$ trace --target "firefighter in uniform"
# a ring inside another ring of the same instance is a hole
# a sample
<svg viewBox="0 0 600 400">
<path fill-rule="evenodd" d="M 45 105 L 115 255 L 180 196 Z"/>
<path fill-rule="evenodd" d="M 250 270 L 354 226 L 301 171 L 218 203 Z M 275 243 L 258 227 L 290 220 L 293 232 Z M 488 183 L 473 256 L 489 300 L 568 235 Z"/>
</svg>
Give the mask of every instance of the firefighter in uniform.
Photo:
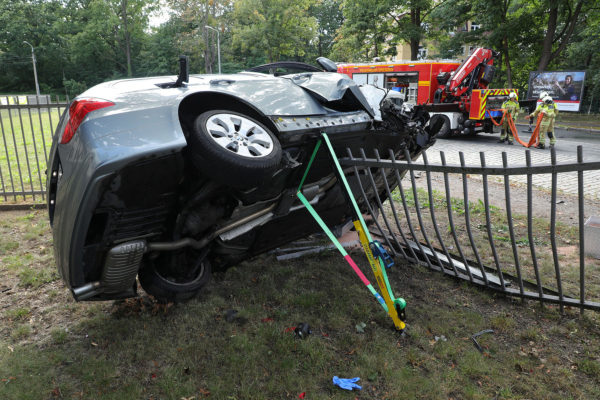
<svg viewBox="0 0 600 400">
<path fill-rule="evenodd" d="M 543 91 L 539 94 L 539 100 L 543 102 L 543 99 L 549 95 L 547 92 Z M 530 132 L 530 134 L 533 130 L 532 127 L 534 118 L 529 118 L 529 123 L 528 132 Z"/>
<path fill-rule="evenodd" d="M 550 141 L 550 148 L 553 148 L 556 143 L 556 138 L 554 134 L 554 119 L 558 114 L 558 110 L 551 97 L 547 96 L 543 99 L 543 103 L 539 106 L 536 109 L 530 116 L 534 118 L 538 116 L 538 114 L 543 113 L 543 118 L 540 126 L 539 139 L 539 143 L 536 147 L 541 149 L 545 149 L 545 135 L 547 131 Z"/>
<path fill-rule="evenodd" d="M 511 92 L 507 101 L 504 102 L 501 107 L 502 109 L 506 110 L 502 127 L 501 134 L 500 138 L 498 142 L 502 144 L 505 140 L 509 145 L 513 145 L 513 135 L 510 129 L 509 122 L 509 118 L 512 117 L 515 121 L 520 110 L 519 104 L 517 100 L 517 96 L 515 92 Z"/>
</svg>

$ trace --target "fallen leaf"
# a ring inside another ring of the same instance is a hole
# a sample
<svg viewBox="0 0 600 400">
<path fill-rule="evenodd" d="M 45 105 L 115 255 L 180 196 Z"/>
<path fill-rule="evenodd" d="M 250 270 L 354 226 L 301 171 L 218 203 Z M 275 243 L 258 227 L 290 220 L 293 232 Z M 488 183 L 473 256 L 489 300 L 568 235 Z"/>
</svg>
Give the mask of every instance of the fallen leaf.
<svg viewBox="0 0 600 400">
<path fill-rule="evenodd" d="M 99 345 L 97 343 L 93 342 L 91 342 L 91 345 L 96 347 Z"/>
</svg>

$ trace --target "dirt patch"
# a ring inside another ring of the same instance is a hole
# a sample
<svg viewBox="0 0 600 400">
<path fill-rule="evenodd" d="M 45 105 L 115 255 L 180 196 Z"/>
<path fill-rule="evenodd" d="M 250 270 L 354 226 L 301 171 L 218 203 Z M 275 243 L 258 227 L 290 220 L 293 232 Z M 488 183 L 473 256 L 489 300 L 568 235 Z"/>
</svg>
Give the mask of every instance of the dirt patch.
<svg viewBox="0 0 600 400">
<path fill-rule="evenodd" d="M 70 293 L 59 278 L 54 261 L 53 255 L 51 234 L 45 210 L 26 211 L 1 211 L 2 221 L 0 225 L 0 236 L 2 240 L 0 247 L 0 283 L 0 336 L 13 338 L 19 344 L 45 341 L 54 332 L 58 330 L 67 331 L 83 317 L 98 309 L 109 310 L 111 303 L 75 303 Z"/>
<path fill-rule="evenodd" d="M 564 256 L 571 257 L 577 254 L 579 250 L 578 246 L 565 246 L 563 247 L 558 247 L 557 250 L 560 255 Z"/>
</svg>

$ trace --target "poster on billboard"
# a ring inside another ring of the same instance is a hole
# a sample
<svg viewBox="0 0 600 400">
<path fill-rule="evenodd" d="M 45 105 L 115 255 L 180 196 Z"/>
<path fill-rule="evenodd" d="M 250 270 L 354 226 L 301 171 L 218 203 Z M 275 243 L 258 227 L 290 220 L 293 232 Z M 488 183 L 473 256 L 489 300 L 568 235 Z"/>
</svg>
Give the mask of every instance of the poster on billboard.
<svg viewBox="0 0 600 400">
<path fill-rule="evenodd" d="M 583 92 L 585 73 L 584 71 L 548 71 L 546 72 L 530 72 L 528 91 L 527 98 L 531 100 L 539 100 L 539 94 L 546 91 L 553 99 L 559 110 L 579 112 Z"/>
</svg>

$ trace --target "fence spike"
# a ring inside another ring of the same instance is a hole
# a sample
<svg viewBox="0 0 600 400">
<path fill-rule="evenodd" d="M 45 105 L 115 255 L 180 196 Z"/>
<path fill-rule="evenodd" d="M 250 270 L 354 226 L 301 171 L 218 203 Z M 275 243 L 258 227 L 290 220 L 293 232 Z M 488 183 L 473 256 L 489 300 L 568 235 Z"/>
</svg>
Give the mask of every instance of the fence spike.
<svg viewBox="0 0 600 400">
<path fill-rule="evenodd" d="M 536 284 L 541 305 L 543 305 L 543 289 L 535 248 L 533 233 L 533 203 L 532 188 L 533 184 L 531 171 L 527 173 L 527 213 L 528 235 L 529 246 L 536 279 Z M 530 167 L 532 166 L 531 159 L 531 152 L 528 148 L 525 152 L 526 166 Z"/>
<path fill-rule="evenodd" d="M 456 233 L 456 229 L 454 225 L 453 219 L 452 202 L 449 181 L 448 173 L 444 171 L 444 181 L 446 193 L 446 199 L 447 205 L 448 217 L 451 233 L 460 256 L 464 264 L 466 272 L 467 272 L 470 282 L 473 283 L 473 277 L 470 269 L 470 265 L 467 260 L 461 247 Z M 440 151 L 440 158 L 443 166 L 447 166 L 446 162 L 445 153 L 442 151 Z"/>
<path fill-rule="evenodd" d="M 458 276 L 459 274 L 453 259 L 450 255 L 444 242 L 439 229 L 435 212 L 435 207 L 433 195 L 433 190 L 431 180 L 431 173 L 429 169 L 426 169 L 426 175 L 429 198 L 430 211 L 432 220 L 432 224 L 434 228 L 438 242 L 440 243 L 443 252 L 447 259 L 449 264 L 453 271 L 455 276 Z M 426 150 L 422 154 L 424 165 L 428 166 L 429 164 Z"/>
<path fill-rule="evenodd" d="M 471 223 L 470 208 L 468 190 L 468 180 L 466 172 L 463 172 L 462 176 L 463 188 L 463 196 L 465 212 L 465 224 L 470 244 L 478 266 L 483 278 L 486 285 L 488 285 L 488 280 L 487 275 L 485 271 L 478 251 L 474 241 L 472 232 L 471 227 Z M 459 158 L 461 167 L 465 168 L 465 163 L 464 154 L 461 150 L 459 153 Z"/>
<path fill-rule="evenodd" d="M 556 233 L 556 206 L 557 184 L 557 172 L 555 171 L 556 161 L 556 150 L 552 146 L 551 151 L 552 179 L 551 188 L 551 209 L 550 232 L 550 237 L 554 264 L 560 303 L 560 311 L 562 315 L 564 312 L 564 296 L 562 287 L 562 283 L 555 235 Z"/>
<path fill-rule="evenodd" d="M 580 268 L 580 302 L 582 306 L 580 308 L 580 314 L 583 315 L 584 311 L 583 305 L 585 302 L 585 258 L 584 213 L 584 180 L 583 171 L 578 171 L 578 213 L 579 235 L 579 246 Z M 583 148 L 580 144 L 577 148 L 577 161 L 579 164 L 583 164 Z"/>
<path fill-rule="evenodd" d="M 512 218 L 512 210 L 510 194 L 510 185 L 509 174 L 504 175 L 505 198 L 507 221 L 509 229 L 509 232 L 515 265 L 519 286 L 520 295 L 522 300 L 524 300 L 523 294 L 524 292 L 522 273 L 519 260 L 517 247 L 515 239 L 513 219 Z M 502 154 L 502 160 L 504 168 L 507 168 L 508 164 L 507 153 L 503 151 Z"/>
</svg>

